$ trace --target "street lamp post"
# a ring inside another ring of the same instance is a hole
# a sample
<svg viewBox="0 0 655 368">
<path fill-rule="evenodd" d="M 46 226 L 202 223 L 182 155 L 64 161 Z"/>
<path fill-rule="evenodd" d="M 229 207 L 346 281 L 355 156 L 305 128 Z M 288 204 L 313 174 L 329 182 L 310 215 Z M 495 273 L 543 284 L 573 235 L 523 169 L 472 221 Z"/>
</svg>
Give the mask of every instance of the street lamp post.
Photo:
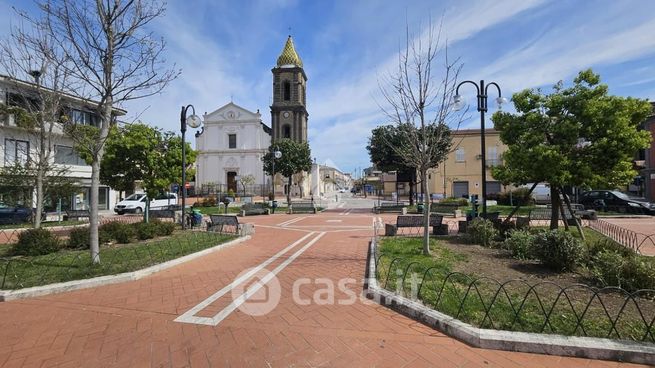
<svg viewBox="0 0 655 368">
<path fill-rule="evenodd" d="M 459 94 L 459 88 L 465 84 L 471 84 L 475 86 L 477 91 L 477 109 L 480 113 L 481 129 L 481 158 L 482 162 L 481 166 L 482 182 L 482 191 L 481 195 L 482 205 L 482 213 L 484 218 L 486 218 L 487 211 L 486 196 L 486 159 L 485 136 L 485 113 L 488 109 L 488 90 L 489 86 L 494 86 L 498 92 L 498 97 L 496 100 L 500 108 L 502 104 L 506 102 L 506 99 L 502 97 L 501 90 L 499 86 L 496 82 L 492 82 L 486 85 L 485 84 L 484 80 L 480 80 L 479 85 L 473 81 L 467 80 L 458 84 L 454 98 L 455 108 L 458 109 L 463 107 L 462 98 Z"/>
<path fill-rule="evenodd" d="M 181 110 L 180 121 L 180 128 L 182 139 L 182 230 L 186 229 L 185 213 L 186 195 L 186 144 L 185 137 L 186 129 L 187 125 L 192 128 L 197 128 L 200 126 L 201 122 L 200 118 L 195 114 L 195 110 L 194 106 L 190 104 L 186 106 L 183 106 Z M 187 117 L 187 112 L 190 107 L 193 113 Z"/>
<path fill-rule="evenodd" d="M 272 169 L 272 186 L 273 192 L 272 190 L 273 202 L 275 199 L 275 164 L 276 160 L 281 158 L 282 156 L 282 152 L 277 149 L 273 152 Z"/>
</svg>

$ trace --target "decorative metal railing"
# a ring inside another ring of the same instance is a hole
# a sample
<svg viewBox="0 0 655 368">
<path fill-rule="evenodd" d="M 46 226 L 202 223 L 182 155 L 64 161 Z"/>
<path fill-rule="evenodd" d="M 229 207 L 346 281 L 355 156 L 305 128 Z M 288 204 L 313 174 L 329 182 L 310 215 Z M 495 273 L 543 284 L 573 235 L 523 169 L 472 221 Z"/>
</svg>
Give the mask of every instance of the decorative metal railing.
<svg viewBox="0 0 655 368">
<path fill-rule="evenodd" d="M 488 277 L 480 277 L 459 272 L 445 272 L 436 267 L 430 267 L 420 260 L 411 260 L 380 255 L 376 260 L 376 277 L 380 286 L 402 296 L 417 300 L 438 311 L 478 327 L 514 331 L 597 337 L 655 342 L 655 290 L 641 290 L 631 293 L 617 287 L 596 288 L 581 284 L 562 286 L 550 281 L 532 282 L 520 279 L 501 281 Z"/>
</svg>

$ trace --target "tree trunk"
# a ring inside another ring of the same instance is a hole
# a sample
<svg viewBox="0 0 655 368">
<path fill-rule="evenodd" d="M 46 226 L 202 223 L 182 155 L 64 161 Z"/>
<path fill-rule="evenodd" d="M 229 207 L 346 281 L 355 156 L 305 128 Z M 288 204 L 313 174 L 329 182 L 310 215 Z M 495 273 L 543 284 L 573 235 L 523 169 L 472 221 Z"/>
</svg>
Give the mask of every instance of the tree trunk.
<svg viewBox="0 0 655 368">
<path fill-rule="evenodd" d="M 413 206 L 415 201 L 414 200 L 416 182 L 416 178 L 415 169 L 414 171 L 411 175 L 410 173 L 409 192 L 409 206 Z"/>
<path fill-rule="evenodd" d="M 41 228 L 41 215 L 43 211 L 44 193 L 44 169 L 41 164 L 37 170 L 36 181 L 36 212 L 34 215 L 34 228 Z"/>
<path fill-rule="evenodd" d="M 292 176 L 291 174 L 288 178 L 287 198 L 287 206 L 290 207 L 291 203 L 291 199 L 292 181 Z"/>
<path fill-rule="evenodd" d="M 90 248 L 91 258 L 93 263 L 100 263 L 98 227 L 99 221 L 98 204 L 99 184 L 100 160 L 96 154 L 91 165 L 92 169 L 91 180 L 90 197 L 89 204 L 90 216 L 89 220 L 90 224 L 89 228 L 90 232 Z"/>
<path fill-rule="evenodd" d="M 563 196 L 568 209 L 572 215 L 573 218 L 575 222 L 575 225 L 580 235 L 582 240 L 584 241 L 586 240 L 585 235 L 581 227 L 581 225 L 574 213 L 572 209 L 571 203 L 567 193 L 566 195 L 562 189 Z"/>
<path fill-rule="evenodd" d="M 560 200 L 559 202 L 559 193 L 556 187 L 552 186 L 550 187 L 551 203 L 551 214 L 550 229 L 555 231 L 558 227 L 559 215 Z"/>
<path fill-rule="evenodd" d="M 509 223 L 510 220 L 519 209 L 520 209 L 521 205 L 520 202 L 510 213 L 507 217 L 503 222 L 506 224 Z M 530 197 L 530 196 L 538 184 L 539 183 L 534 183 L 532 187 L 530 189 L 528 193 L 528 197 Z"/>
<path fill-rule="evenodd" d="M 423 255 L 430 255 L 430 239 L 429 224 L 430 208 L 430 204 L 427 196 L 423 194 L 423 202 L 424 206 L 423 213 Z M 425 194 L 427 185 L 425 180 L 427 170 L 422 169 L 421 172 L 421 192 Z"/>
</svg>

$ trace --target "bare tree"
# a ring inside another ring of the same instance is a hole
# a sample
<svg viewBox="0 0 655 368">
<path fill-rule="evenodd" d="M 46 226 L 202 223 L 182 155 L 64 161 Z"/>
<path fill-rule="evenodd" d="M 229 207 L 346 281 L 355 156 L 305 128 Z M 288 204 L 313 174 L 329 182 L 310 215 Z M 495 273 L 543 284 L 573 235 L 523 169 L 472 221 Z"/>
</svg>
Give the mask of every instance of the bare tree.
<svg viewBox="0 0 655 368">
<path fill-rule="evenodd" d="M 465 113 L 455 111 L 451 106 L 457 83 L 457 79 L 461 66 L 459 59 L 449 60 L 446 44 L 442 44 L 442 26 L 436 29 L 430 21 L 426 36 L 413 38 L 407 26 L 405 47 L 399 52 L 398 69 L 381 84 L 381 91 L 387 103 L 386 107 L 381 107 L 383 111 L 392 122 L 397 125 L 403 136 L 402 145 L 392 144 L 394 150 L 407 166 L 415 168 L 418 172 L 424 204 L 423 227 L 423 254 L 430 255 L 429 238 L 429 226 L 430 204 L 427 188 L 427 173 L 429 169 L 436 167 L 445 160 L 452 144 L 451 126 L 459 127 Z M 434 73 L 440 61 L 443 62 L 443 72 L 438 78 Z"/>
<path fill-rule="evenodd" d="M 59 51 L 55 41 L 41 22 L 31 21 L 21 13 L 17 13 L 28 21 L 27 27 L 22 23 L 12 28 L 10 37 L 0 42 L 0 64 L 10 78 L 9 84 L 14 90 L 11 101 L 2 107 L 4 114 L 13 116 L 16 126 L 22 129 L 22 133 L 26 135 L 31 145 L 24 154 L 28 159 L 23 168 L 7 168 L 9 177 L 13 173 L 20 172 L 24 186 L 36 192 L 36 214 L 33 219 L 34 227 L 39 228 L 41 224 L 46 188 L 58 185 L 55 183 L 67 182 L 68 167 L 54 164 L 53 156 L 55 145 L 60 142 L 63 133 L 62 124 L 62 113 L 66 104 L 64 91 L 71 89 L 68 61 L 67 57 Z M 34 77 L 34 83 L 29 82 Z"/>
<path fill-rule="evenodd" d="M 61 51 L 70 61 L 70 67 L 67 71 L 80 85 L 75 93 L 95 102 L 95 111 L 99 119 L 94 129 L 82 128 L 72 122 L 68 131 L 78 144 L 78 148 L 87 154 L 92 168 L 90 199 L 90 231 L 91 257 L 95 263 L 99 262 L 98 223 L 98 198 L 100 165 L 110 127 L 114 123 L 117 113 L 116 107 L 127 101 L 154 95 L 160 92 L 181 72 L 168 66 L 163 56 L 165 45 L 164 41 L 155 37 L 148 29 L 148 25 L 163 14 L 165 10 L 164 4 L 155 0 L 98 0 L 81 5 L 74 0 L 44 0 L 38 4 L 43 14 L 43 20 L 33 20 L 48 30 L 48 34 L 59 47 Z"/>
</svg>

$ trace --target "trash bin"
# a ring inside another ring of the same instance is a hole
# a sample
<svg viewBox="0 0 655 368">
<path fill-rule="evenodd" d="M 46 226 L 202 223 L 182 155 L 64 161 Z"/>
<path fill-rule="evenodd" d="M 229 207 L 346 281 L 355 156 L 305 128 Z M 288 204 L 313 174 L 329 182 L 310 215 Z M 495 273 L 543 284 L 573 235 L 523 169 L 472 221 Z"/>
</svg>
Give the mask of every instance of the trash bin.
<svg viewBox="0 0 655 368">
<path fill-rule="evenodd" d="M 417 211 L 417 213 L 423 213 L 424 207 L 425 206 L 421 203 L 418 203 L 416 207 Z"/>
<path fill-rule="evenodd" d="M 193 209 L 192 214 L 193 227 L 194 226 L 200 226 L 202 223 L 202 213 L 197 209 Z"/>
<path fill-rule="evenodd" d="M 278 206 L 278 204 L 277 200 L 273 200 L 272 203 L 272 213 L 274 214 L 276 209 Z"/>
</svg>

